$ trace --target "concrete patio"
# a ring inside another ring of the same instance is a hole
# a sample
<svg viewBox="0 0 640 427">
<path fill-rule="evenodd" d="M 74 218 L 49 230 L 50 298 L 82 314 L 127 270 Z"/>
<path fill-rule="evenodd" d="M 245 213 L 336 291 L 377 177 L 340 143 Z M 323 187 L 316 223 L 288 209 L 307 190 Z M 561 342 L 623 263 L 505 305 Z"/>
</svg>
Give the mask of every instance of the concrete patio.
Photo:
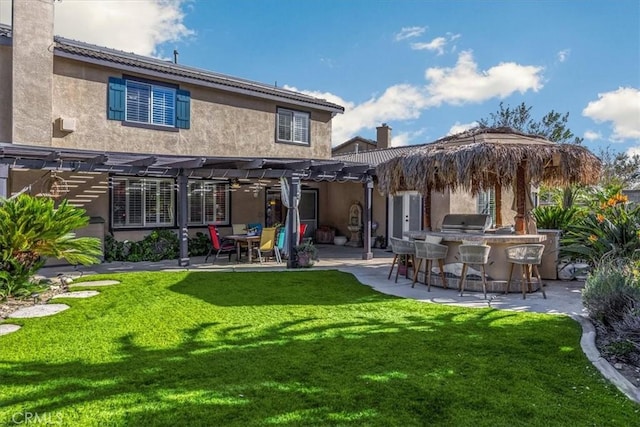
<svg viewBox="0 0 640 427">
<path fill-rule="evenodd" d="M 432 285 L 430 293 L 424 284 L 418 283 L 412 288 L 412 281 L 400 275 L 397 283 L 394 282 L 395 268 L 391 280 L 387 279 L 393 255 L 389 250 L 373 249 L 373 260 L 362 260 L 362 248 L 330 245 L 317 245 L 320 258 L 311 269 L 298 271 L 307 271 L 311 274 L 318 269 L 335 269 L 353 274 L 363 283 L 383 293 L 427 302 L 472 307 L 485 307 L 555 314 L 578 315 L 584 314 L 581 298 L 581 292 L 584 282 L 576 281 L 545 281 L 546 285 L 547 300 L 543 298 L 540 292 L 529 293 L 524 301 L 517 285 L 512 286 L 512 293 L 506 295 L 502 293 L 488 293 L 488 299 L 484 299 L 482 292 L 466 292 L 461 298 L 454 288 L 443 289 Z M 60 266 L 43 268 L 39 273 L 46 277 L 54 277 L 60 274 L 75 278 L 81 275 L 136 271 L 286 271 L 286 263 L 279 264 L 273 261 L 263 263 L 255 262 L 250 264 L 243 262 L 236 262 L 233 255 L 230 262 L 225 254 L 213 262 L 211 257 L 206 263 L 203 257 L 191 257 L 191 265 L 187 267 L 178 266 L 177 260 L 167 260 L 159 262 L 140 262 L 136 263 L 114 262 L 85 267 Z"/>
</svg>

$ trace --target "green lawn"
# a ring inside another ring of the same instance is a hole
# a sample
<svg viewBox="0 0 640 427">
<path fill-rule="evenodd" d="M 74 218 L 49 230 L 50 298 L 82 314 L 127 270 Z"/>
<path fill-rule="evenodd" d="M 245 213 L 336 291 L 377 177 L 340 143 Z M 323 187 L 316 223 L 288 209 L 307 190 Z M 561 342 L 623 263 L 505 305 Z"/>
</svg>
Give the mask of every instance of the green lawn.
<svg viewBox="0 0 640 427">
<path fill-rule="evenodd" d="M 222 273 L 194 272 L 170 273 L 138 273 L 100 276 L 123 281 L 118 286 L 97 288 L 102 294 L 89 299 L 54 300 L 71 304 L 71 309 L 51 317 L 10 321 L 24 325 L 19 332 L 0 337 L 0 425 L 13 425 L 28 413 L 57 424 L 73 426 L 112 425 L 220 426 L 225 425 L 333 425 L 554 426 L 640 426 L 640 409 L 604 380 L 583 355 L 579 345 L 580 326 L 567 317 L 482 309 L 476 310 L 421 303 L 380 294 L 359 283 L 353 276 L 335 271 L 308 271 L 300 272 Z"/>
</svg>

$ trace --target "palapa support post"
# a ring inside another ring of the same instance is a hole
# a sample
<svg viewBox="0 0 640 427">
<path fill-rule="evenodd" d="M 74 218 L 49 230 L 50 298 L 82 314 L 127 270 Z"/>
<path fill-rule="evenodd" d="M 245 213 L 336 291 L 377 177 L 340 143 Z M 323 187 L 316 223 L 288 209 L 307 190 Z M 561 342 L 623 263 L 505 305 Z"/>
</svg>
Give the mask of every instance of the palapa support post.
<svg viewBox="0 0 640 427">
<path fill-rule="evenodd" d="M 496 184 L 494 189 L 495 211 L 495 227 L 498 228 L 503 226 L 502 215 L 502 187 L 500 184 Z"/>
<path fill-rule="evenodd" d="M 525 173 L 526 161 L 522 161 L 517 170 L 516 181 L 516 202 L 517 214 L 515 218 L 515 234 L 522 235 L 527 233 L 526 220 L 526 206 Z"/>
<path fill-rule="evenodd" d="M 423 213 L 424 211 L 423 220 L 424 224 L 422 229 L 430 231 L 431 229 L 431 198 L 432 200 L 431 194 L 432 192 L 430 187 L 428 187 L 426 192 L 423 196 Z"/>
</svg>

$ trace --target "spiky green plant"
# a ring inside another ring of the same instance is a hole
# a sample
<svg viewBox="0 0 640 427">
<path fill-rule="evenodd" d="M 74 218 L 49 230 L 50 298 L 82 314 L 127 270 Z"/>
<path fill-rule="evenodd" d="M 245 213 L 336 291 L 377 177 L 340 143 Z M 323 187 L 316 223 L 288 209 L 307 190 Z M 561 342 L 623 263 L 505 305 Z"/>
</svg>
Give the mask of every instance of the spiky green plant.
<svg viewBox="0 0 640 427">
<path fill-rule="evenodd" d="M 567 230 L 577 219 L 579 211 L 577 207 L 573 206 L 566 208 L 560 206 L 554 205 L 552 206 L 541 206 L 533 209 L 532 213 L 535 219 L 538 228 L 547 229 Z"/>
<path fill-rule="evenodd" d="M 561 240 L 561 255 L 573 259 L 586 259 L 591 265 L 595 265 L 604 258 L 614 259 L 618 258 L 633 259 L 640 251 L 640 205 L 633 205 L 629 203 L 627 197 L 618 193 L 599 206 L 596 211 L 589 213 L 577 224 L 573 225 Z"/>
<path fill-rule="evenodd" d="M 65 200 L 56 208 L 53 199 L 34 197 L 24 194 L 12 199 L 0 200 L 0 269 L 6 273 L 0 277 L 0 288 L 14 288 L 11 294 L 18 292 L 21 286 L 25 286 L 24 277 L 30 277 L 43 265 L 46 258 L 50 257 L 65 260 L 72 264 L 82 264 L 87 265 L 99 262 L 101 251 L 100 239 L 88 237 L 76 237 L 75 230 L 85 227 L 90 221 L 84 210 L 71 206 Z"/>
</svg>

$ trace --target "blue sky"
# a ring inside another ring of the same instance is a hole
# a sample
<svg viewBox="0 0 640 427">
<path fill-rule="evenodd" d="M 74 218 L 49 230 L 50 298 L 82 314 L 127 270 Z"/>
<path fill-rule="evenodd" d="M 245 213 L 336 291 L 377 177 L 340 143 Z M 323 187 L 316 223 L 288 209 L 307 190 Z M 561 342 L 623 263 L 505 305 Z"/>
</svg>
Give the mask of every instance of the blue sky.
<svg viewBox="0 0 640 427">
<path fill-rule="evenodd" d="M 177 49 L 180 63 L 292 89 L 329 99 L 346 107 L 346 113 L 334 119 L 333 145 L 337 145 L 356 135 L 375 139 L 375 127 L 385 122 L 393 128 L 393 145 L 424 143 L 472 126 L 475 121 L 497 111 L 501 101 L 512 108 L 523 102 L 532 107 L 533 118 L 539 119 L 549 111 L 569 112 L 569 127 L 596 155 L 602 147 L 640 155 L 640 4 L 637 0 L 595 1 L 508 1 L 252 0 L 65 0 L 56 3 L 56 34 L 114 48 L 167 58 Z M 0 22 L 7 22 L 9 0 L 0 0 Z"/>
</svg>

